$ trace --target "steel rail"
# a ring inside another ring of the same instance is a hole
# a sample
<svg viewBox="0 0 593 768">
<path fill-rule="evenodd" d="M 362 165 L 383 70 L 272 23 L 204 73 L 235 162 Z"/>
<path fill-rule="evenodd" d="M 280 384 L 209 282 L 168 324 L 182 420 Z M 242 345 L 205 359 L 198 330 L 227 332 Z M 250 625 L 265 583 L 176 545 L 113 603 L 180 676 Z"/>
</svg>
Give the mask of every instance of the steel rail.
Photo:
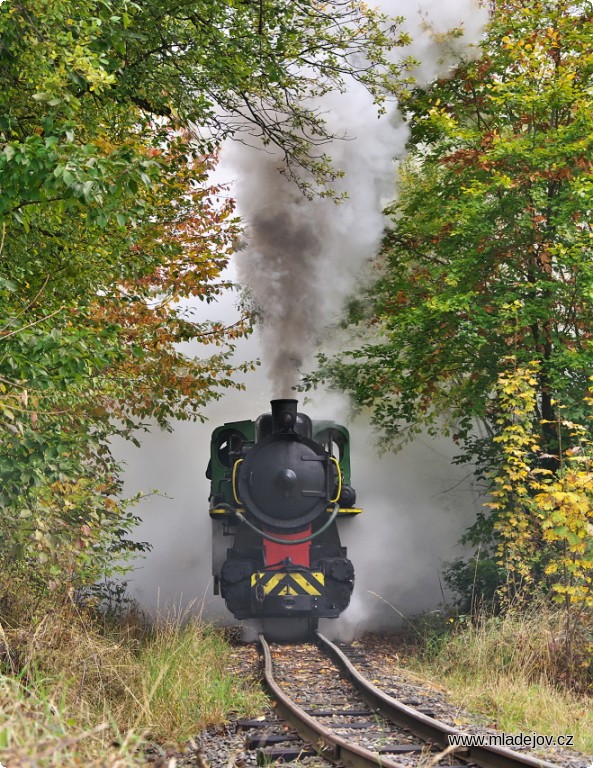
<svg viewBox="0 0 593 768">
<path fill-rule="evenodd" d="M 396 725 L 407 728 L 418 736 L 446 749 L 449 745 L 448 736 L 453 735 L 463 735 L 464 732 L 426 715 L 394 699 L 376 687 L 362 675 L 358 671 L 343 652 L 320 633 L 316 631 L 316 639 L 321 649 L 334 660 L 370 706 Z M 558 764 L 554 764 L 501 746 L 470 746 L 461 748 L 454 753 L 465 761 L 475 763 L 482 768 L 558 768 Z"/>
<path fill-rule="evenodd" d="M 266 686 L 277 703 L 281 715 L 294 728 L 301 738 L 311 744 L 320 755 L 332 762 L 338 762 L 356 768 L 405 768 L 400 764 L 374 753 L 358 745 L 349 742 L 325 727 L 317 720 L 296 704 L 282 689 L 274 679 L 272 658 L 269 646 L 264 636 L 260 634 L 259 641 L 264 659 L 264 679 Z"/>
</svg>

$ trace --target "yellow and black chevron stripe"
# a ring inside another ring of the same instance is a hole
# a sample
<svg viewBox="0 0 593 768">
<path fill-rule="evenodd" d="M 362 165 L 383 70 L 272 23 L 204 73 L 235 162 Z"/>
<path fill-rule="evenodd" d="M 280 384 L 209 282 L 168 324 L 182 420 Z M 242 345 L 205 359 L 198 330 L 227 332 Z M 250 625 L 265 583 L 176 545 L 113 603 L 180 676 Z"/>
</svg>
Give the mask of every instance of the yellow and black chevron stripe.
<svg viewBox="0 0 593 768">
<path fill-rule="evenodd" d="M 325 578 L 323 572 L 297 572 L 266 571 L 253 573 L 251 577 L 251 588 L 263 588 L 263 596 L 306 595 L 320 596 L 324 591 Z"/>
</svg>

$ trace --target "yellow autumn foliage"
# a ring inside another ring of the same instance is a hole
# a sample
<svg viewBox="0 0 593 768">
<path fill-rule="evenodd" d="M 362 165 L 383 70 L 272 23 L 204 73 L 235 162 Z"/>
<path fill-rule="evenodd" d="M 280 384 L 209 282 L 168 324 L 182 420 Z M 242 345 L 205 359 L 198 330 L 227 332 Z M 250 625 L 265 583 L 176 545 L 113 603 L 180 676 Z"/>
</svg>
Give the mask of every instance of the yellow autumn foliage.
<svg viewBox="0 0 593 768">
<path fill-rule="evenodd" d="M 525 366 L 511 366 L 499 381 L 499 396 L 503 407 L 498 421 L 499 435 L 495 438 L 500 447 L 501 460 L 493 482 L 492 501 L 488 505 L 496 515 L 495 530 L 499 538 L 498 557 L 509 573 L 509 584 L 515 584 L 518 576 L 523 589 L 549 589 L 558 600 L 586 609 L 593 609 L 593 446 L 583 425 L 559 419 L 557 429 L 569 436 L 569 447 L 556 457 L 543 456 L 533 416 L 536 411 L 536 390 L 538 363 Z M 556 472 L 541 466 L 543 458 L 554 459 L 557 464 Z M 586 405 L 593 405 L 593 390 L 585 398 Z M 541 572 L 551 580 L 545 584 L 541 583 Z M 563 409 L 557 404 L 558 414 Z"/>
</svg>

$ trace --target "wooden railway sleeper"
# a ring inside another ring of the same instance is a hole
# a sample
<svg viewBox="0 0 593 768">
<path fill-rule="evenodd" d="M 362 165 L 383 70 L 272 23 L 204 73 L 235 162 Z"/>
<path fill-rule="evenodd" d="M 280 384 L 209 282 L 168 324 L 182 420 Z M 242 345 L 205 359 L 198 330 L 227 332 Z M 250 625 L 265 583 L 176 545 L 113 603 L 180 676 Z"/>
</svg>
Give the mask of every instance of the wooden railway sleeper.
<svg viewBox="0 0 593 768">
<path fill-rule="evenodd" d="M 320 756 L 334 763 L 339 763 L 354 768 L 404 768 L 401 764 L 393 761 L 383 755 L 377 755 L 358 745 L 351 743 L 324 727 L 288 697 L 274 679 L 272 660 L 269 647 L 263 635 L 259 635 L 259 641 L 264 659 L 264 682 L 277 703 L 279 712 L 304 740 L 313 746 Z"/>
<path fill-rule="evenodd" d="M 317 631 L 316 636 L 320 649 L 334 660 L 346 676 L 357 689 L 371 708 L 381 712 L 384 717 L 395 724 L 408 729 L 420 737 L 440 746 L 445 750 L 449 745 L 448 735 L 464 733 L 416 710 L 389 696 L 363 677 L 340 649 Z M 455 753 L 458 757 L 463 753 L 463 759 L 482 768 L 558 768 L 558 765 L 538 758 L 513 751 L 504 747 L 494 746 L 474 746 L 464 748 L 464 753 L 457 749 Z"/>
</svg>

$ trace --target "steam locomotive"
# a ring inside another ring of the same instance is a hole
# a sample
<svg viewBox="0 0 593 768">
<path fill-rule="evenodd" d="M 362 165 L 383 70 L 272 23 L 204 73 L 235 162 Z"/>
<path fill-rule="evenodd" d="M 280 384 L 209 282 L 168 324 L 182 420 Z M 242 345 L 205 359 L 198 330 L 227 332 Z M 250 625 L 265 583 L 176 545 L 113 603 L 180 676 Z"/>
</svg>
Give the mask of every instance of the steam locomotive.
<svg viewBox="0 0 593 768">
<path fill-rule="evenodd" d="M 331 421 L 313 421 L 306 415 L 297 411 L 297 401 L 290 399 L 271 400 L 271 413 L 265 413 L 253 421 L 230 422 L 214 430 L 211 441 L 211 456 L 206 475 L 211 481 L 210 510 L 212 525 L 214 593 L 222 595 L 230 612 L 238 619 L 299 617 L 315 627 L 318 619 L 338 617 L 348 605 L 354 585 L 354 569 L 339 538 L 337 523 L 339 519 L 359 514 L 362 510 L 355 507 L 356 495 L 350 483 L 350 457 L 348 429 Z"/>
</svg>

